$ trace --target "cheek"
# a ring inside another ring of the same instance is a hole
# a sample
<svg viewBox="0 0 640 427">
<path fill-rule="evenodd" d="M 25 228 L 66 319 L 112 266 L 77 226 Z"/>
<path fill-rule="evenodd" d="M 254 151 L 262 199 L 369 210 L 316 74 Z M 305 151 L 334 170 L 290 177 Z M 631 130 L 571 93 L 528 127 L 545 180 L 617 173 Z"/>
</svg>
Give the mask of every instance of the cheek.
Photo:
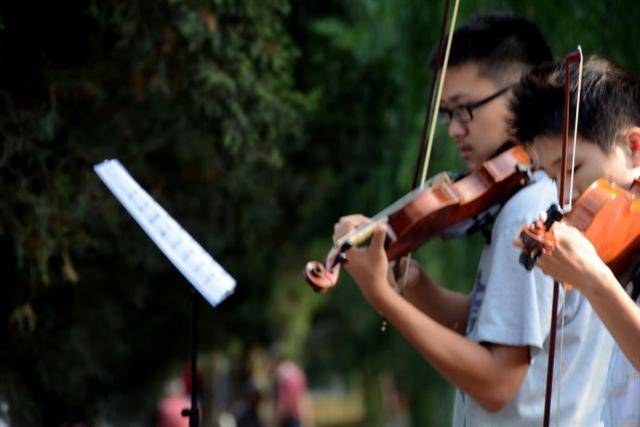
<svg viewBox="0 0 640 427">
<path fill-rule="evenodd" d="M 506 115 L 499 109 L 495 109 L 492 111 L 487 111 L 483 112 L 481 123 L 482 123 L 483 131 L 486 135 L 490 135 L 502 137 L 502 136 L 507 134 L 508 129 Z"/>
<path fill-rule="evenodd" d="M 469 134 L 472 139 L 473 137 L 473 145 L 477 151 L 486 154 L 491 154 L 508 139 L 505 122 L 497 120 L 484 115 L 476 118 L 480 119 L 476 121 L 475 119 L 471 122 L 474 126 L 469 128 Z"/>
<path fill-rule="evenodd" d="M 575 174 L 574 181 L 577 188 L 579 188 L 581 193 L 596 180 L 603 177 L 602 172 L 599 168 L 593 168 L 583 167 Z"/>
<path fill-rule="evenodd" d="M 502 100 L 498 100 L 494 105 L 494 106 L 486 111 L 487 115 L 492 122 L 495 129 L 502 133 L 508 130 L 508 122 L 511 117 L 511 114 L 508 105 Z"/>
<path fill-rule="evenodd" d="M 622 184 L 625 182 L 626 171 L 628 170 L 629 166 L 626 162 L 624 157 L 615 157 L 617 158 L 610 159 L 607 163 L 607 171 L 606 176 L 608 180 L 615 183 Z"/>
</svg>

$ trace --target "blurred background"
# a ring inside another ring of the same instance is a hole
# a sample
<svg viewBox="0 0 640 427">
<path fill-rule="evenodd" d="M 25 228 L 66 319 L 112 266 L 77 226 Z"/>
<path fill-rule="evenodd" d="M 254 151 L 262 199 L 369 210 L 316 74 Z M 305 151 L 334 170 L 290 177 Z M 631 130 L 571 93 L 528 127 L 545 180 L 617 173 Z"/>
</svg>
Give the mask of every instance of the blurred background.
<svg viewBox="0 0 640 427">
<path fill-rule="evenodd" d="M 301 272 L 306 260 L 323 258 L 330 246 L 333 222 L 352 211 L 372 215 L 409 190 L 431 73 L 427 65 L 441 19 L 443 2 L 432 0 L 331 0 L 318 2 L 285 0 L 136 0 L 124 1 L 72 0 L 63 2 L 4 1 L 0 11 L 0 426 L 161 426 L 162 411 L 174 403 L 179 409 L 188 387 L 190 304 L 187 282 L 146 237 L 93 172 L 92 165 L 106 158 L 119 158 L 139 182 L 237 279 L 236 293 L 214 310 L 201 301 L 199 373 L 203 426 L 233 426 L 252 407 L 263 425 L 273 425 L 274 351 L 296 362 L 306 373 L 316 426 L 444 426 L 450 423 L 453 389 L 391 328 L 382 334 L 380 317 L 365 302 L 346 274 L 332 293 L 317 295 L 305 284 Z M 461 0 L 459 21 L 484 10 L 512 10 L 539 23 L 557 57 L 581 44 L 585 53 L 602 53 L 639 74 L 640 6 L 635 1 Z M 427 244 L 415 255 L 434 278 L 451 289 L 470 290 L 482 239 L 476 238 Z M 444 129 L 439 130 L 430 172 L 462 168 Z"/>
</svg>

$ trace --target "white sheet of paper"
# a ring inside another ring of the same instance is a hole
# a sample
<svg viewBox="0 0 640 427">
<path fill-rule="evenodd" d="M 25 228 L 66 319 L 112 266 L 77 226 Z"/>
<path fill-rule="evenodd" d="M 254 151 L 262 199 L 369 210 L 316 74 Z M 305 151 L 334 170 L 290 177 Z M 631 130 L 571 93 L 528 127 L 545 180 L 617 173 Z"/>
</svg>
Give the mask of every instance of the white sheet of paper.
<svg viewBox="0 0 640 427">
<path fill-rule="evenodd" d="M 104 161 L 94 166 L 94 170 L 115 196 L 153 241 L 176 267 L 210 304 L 214 307 L 232 293 L 237 282 L 165 211 L 133 178 L 118 159 Z"/>
</svg>

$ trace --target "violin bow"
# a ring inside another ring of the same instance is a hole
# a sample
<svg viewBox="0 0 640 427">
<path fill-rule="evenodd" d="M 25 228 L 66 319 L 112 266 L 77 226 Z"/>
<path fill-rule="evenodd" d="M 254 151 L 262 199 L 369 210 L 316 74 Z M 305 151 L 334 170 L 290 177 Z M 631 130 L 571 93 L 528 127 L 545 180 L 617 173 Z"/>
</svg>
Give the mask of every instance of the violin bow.
<svg viewBox="0 0 640 427">
<path fill-rule="evenodd" d="M 459 0 L 455 0 L 445 47 L 444 39 L 446 24 L 449 18 L 450 0 L 445 1 L 443 18 L 441 23 L 436 62 L 435 72 L 431 83 L 427 105 L 421 133 L 421 139 L 419 151 L 414 169 L 412 184 L 412 190 L 423 187 L 426 181 L 432 150 L 439 107 L 441 99 L 444 81 L 445 80 L 448 63 L 459 7 Z M 405 289 L 411 257 L 411 252 L 406 256 L 407 260 L 402 278 L 403 284 L 400 289 Z M 383 331 L 385 326 L 383 322 Z"/>
<path fill-rule="evenodd" d="M 562 171 L 560 179 L 560 202 L 563 212 L 568 213 L 572 206 L 573 184 L 573 171 L 575 163 L 575 154 L 577 142 L 577 136 L 582 78 L 583 55 L 580 45 L 576 50 L 565 56 L 565 92 L 563 126 L 562 157 L 561 163 Z M 557 316 L 560 283 L 554 280 L 551 316 L 550 341 L 547 370 L 543 426 L 548 427 L 550 420 L 550 410 L 552 393 L 556 338 Z M 572 149 L 572 157 L 569 200 L 567 204 L 565 189 L 567 170 L 571 93 L 571 64 L 578 62 L 578 75 L 576 103 Z M 562 363 L 563 351 L 564 317 L 562 315 L 562 325 L 560 357 Z M 557 413 L 560 402 L 560 390 L 557 391 Z M 564 312 L 564 300 L 562 309 Z M 559 419 L 556 418 L 556 426 Z"/>
<path fill-rule="evenodd" d="M 450 0 L 445 1 L 443 18 L 441 23 L 436 62 L 435 72 L 431 84 L 428 98 L 428 102 L 422 127 L 419 151 L 414 169 L 412 184 L 412 189 L 415 189 L 424 184 L 428 169 L 436 124 L 437 113 L 441 97 L 444 80 L 446 73 L 452 40 L 458 13 L 459 0 L 455 1 L 454 8 L 451 19 L 447 40 L 445 45 L 445 36 L 446 24 L 449 18 Z"/>
</svg>

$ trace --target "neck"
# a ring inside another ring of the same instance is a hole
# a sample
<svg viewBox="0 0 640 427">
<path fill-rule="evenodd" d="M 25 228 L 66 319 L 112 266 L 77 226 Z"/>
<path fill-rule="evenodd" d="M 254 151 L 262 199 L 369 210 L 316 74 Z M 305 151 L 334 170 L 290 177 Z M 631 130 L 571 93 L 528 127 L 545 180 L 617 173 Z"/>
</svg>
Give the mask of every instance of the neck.
<svg viewBox="0 0 640 427">
<path fill-rule="evenodd" d="M 515 146 L 516 145 L 513 141 L 509 140 L 507 140 L 500 146 L 498 148 L 494 153 L 491 158 L 495 157 L 500 154 Z"/>
</svg>

